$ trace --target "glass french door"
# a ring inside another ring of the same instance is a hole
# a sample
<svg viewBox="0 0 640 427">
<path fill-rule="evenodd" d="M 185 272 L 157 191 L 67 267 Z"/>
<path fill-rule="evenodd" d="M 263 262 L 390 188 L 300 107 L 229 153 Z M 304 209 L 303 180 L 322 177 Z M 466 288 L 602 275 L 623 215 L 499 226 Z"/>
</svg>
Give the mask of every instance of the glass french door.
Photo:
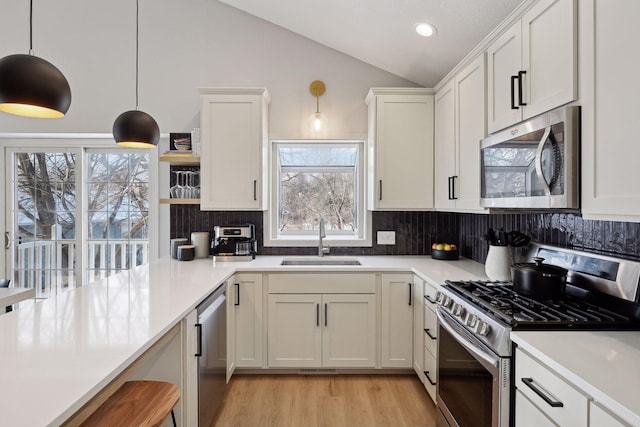
<svg viewBox="0 0 640 427">
<path fill-rule="evenodd" d="M 7 148 L 5 156 L 5 240 L 7 272 L 15 287 L 36 288 L 36 298 L 46 298 L 63 291 L 147 262 L 149 258 L 149 200 L 150 190 L 149 153 L 133 150 L 78 148 L 69 149 L 50 149 L 44 150 L 16 148 Z"/>
<path fill-rule="evenodd" d="M 6 160 L 6 184 L 6 213 L 7 219 L 6 236 L 12 282 L 15 287 L 36 288 L 36 298 L 46 298 L 62 290 L 76 287 L 80 281 L 77 274 L 80 259 L 78 252 L 79 229 L 77 220 L 80 216 L 81 189 L 77 184 L 81 154 L 81 150 L 49 151 L 26 151 L 19 149 L 7 151 Z"/>
</svg>

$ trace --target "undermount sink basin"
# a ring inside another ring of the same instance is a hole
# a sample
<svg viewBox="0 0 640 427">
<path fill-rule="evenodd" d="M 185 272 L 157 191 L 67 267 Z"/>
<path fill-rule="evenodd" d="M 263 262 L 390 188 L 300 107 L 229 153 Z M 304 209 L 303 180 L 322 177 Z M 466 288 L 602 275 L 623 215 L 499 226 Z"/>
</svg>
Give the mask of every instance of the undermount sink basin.
<svg viewBox="0 0 640 427">
<path fill-rule="evenodd" d="M 287 266 L 332 266 L 355 265 L 361 265 L 358 259 L 352 258 L 323 258 L 320 257 L 316 258 L 284 258 L 280 265 Z"/>
</svg>

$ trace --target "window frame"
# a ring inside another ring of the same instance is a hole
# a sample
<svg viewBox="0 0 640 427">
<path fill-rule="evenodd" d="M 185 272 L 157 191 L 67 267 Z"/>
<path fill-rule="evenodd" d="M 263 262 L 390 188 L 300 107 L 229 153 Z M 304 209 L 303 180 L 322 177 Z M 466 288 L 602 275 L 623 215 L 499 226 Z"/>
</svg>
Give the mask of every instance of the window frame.
<svg viewBox="0 0 640 427">
<path fill-rule="evenodd" d="M 371 224 L 371 212 L 367 208 L 366 200 L 367 188 L 367 143 L 365 139 L 274 139 L 269 141 L 268 153 L 269 181 L 269 198 L 267 208 L 264 212 L 263 217 L 264 240 L 263 245 L 267 247 L 313 247 L 318 245 L 318 232 L 290 231 L 283 236 L 278 231 L 279 179 L 280 170 L 277 152 L 278 146 L 297 145 L 301 146 L 346 144 L 358 145 L 358 156 L 356 168 L 357 184 L 356 191 L 357 215 L 357 234 L 348 231 L 326 230 L 327 237 L 323 239 L 329 246 L 344 247 L 372 247 Z"/>
</svg>

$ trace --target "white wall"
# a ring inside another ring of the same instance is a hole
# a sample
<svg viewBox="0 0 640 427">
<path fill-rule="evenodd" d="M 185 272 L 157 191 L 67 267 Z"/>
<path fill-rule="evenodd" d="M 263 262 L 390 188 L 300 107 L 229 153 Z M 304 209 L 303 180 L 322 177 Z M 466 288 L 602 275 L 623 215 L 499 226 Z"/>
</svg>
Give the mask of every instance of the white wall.
<svg viewBox="0 0 640 427">
<path fill-rule="evenodd" d="M 408 81 L 213 0 L 140 0 L 140 109 L 149 113 L 159 122 L 161 132 L 186 131 L 199 126 L 199 110 L 198 87 L 233 86 L 266 87 L 271 95 L 270 137 L 308 137 L 308 116 L 315 111 L 315 98 L 309 93 L 309 83 L 319 78 L 327 84 L 327 92 L 320 99 L 320 110 L 328 116 L 329 138 L 363 137 L 366 133 L 366 111 L 364 100 L 369 87 L 398 86 L 416 86 Z M 84 0 L 34 1 L 34 53 L 50 61 L 64 72 L 72 89 L 72 105 L 66 117 L 58 120 L 32 119 L 0 114 L 0 132 L 110 132 L 114 119 L 121 113 L 135 107 L 135 0 L 88 1 Z M 28 52 L 28 1 L 5 1 L 0 14 L 0 56 Z"/>
</svg>

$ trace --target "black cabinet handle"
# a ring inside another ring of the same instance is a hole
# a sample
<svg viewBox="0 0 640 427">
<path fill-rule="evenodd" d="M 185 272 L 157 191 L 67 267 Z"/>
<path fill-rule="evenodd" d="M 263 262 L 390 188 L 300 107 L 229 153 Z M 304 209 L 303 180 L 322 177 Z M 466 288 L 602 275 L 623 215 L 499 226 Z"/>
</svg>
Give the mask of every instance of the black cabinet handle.
<svg viewBox="0 0 640 427">
<path fill-rule="evenodd" d="M 325 328 L 328 324 L 328 303 L 325 303 L 324 312 L 324 322 Z"/>
<path fill-rule="evenodd" d="M 429 375 L 429 371 L 424 371 L 424 373 L 427 379 L 431 385 L 435 386 L 436 384 L 436 382 L 432 381 Z"/>
<path fill-rule="evenodd" d="M 432 335 L 429 328 L 426 328 L 425 330 L 424 328 L 424 332 L 428 335 L 430 339 L 435 340 L 437 340 L 437 337 Z"/>
<path fill-rule="evenodd" d="M 240 285 L 239 283 L 235 283 L 236 289 L 236 301 L 234 304 L 235 306 L 239 306 L 240 304 Z"/>
<path fill-rule="evenodd" d="M 518 74 L 518 97 L 519 101 L 518 102 L 520 106 L 524 106 L 528 105 L 523 101 L 523 86 L 524 76 L 526 75 L 526 71 L 519 71 Z"/>
<path fill-rule="evenodd" d="M 457 200 L 455 189 L 455 179 L 459 177 L 457 176 L 452 176 L 451 179 L 451 194 L 450 199 L 453 200 Z"/>
<path fill-rule="evenodd" d="M 408 305 L 411 306 L 412 304 L 412 287 L 411 283 L 408 283 L 409 297 Z"/>
<path fill-rule="evenodd" d="M 515 93 L 514 84 L 517 79 L 518 81 L 518 77 L 518 75 L 511 76 L 511 92 L 510 90 L 511 96 L 511 110 L 515 110 L 519 109 L 515 102 Z"/>
<path fill-rule="evenodd" d="M 522 382 L 530 388 L 534 392 L 540 397 L 548 404 L 552 407 L 563 407 L 563 403 L 560 401 L 555 401 L 548 397 L 544 392 L 534 385 L 532 378 L 521 378 Z"/>
<path fill-rule="evenodd" d="M 436 301 L 432 299 L 431 298 L 429 295 L 425 295 L 424 297 L 428 302 L 432 304 L 436 304 Z"/>
<path fill-rule="evenodd" d="M 202 324 L 198 323 L 194 325 L 197 329 L 197 350 L 195 354 L 193 355 L 196 357 L 201 357 L 202 355 Z"/>
<path fill-rule="evenodd" d="M 319 303 L 317 303 L 316 306 L 316 315 L 317 325 L 319 328 L 320 324 L 320 318 Z"/>
<path fill-rule="evenodd" d="M 452 176 L 449 176 L 448 179 L 448 200 L 452 200 Z"/>
<path fill-rule="evenodd" d="M 253 181 L 253 185 L 254 201 L 258 200 L 257 199 L 257 180 L 255 180 Z"/>
<path fill-rule="evenodd" d="M 379 180 L 379 200 L 382 200 L 382 180 Z"/>
</svg>

